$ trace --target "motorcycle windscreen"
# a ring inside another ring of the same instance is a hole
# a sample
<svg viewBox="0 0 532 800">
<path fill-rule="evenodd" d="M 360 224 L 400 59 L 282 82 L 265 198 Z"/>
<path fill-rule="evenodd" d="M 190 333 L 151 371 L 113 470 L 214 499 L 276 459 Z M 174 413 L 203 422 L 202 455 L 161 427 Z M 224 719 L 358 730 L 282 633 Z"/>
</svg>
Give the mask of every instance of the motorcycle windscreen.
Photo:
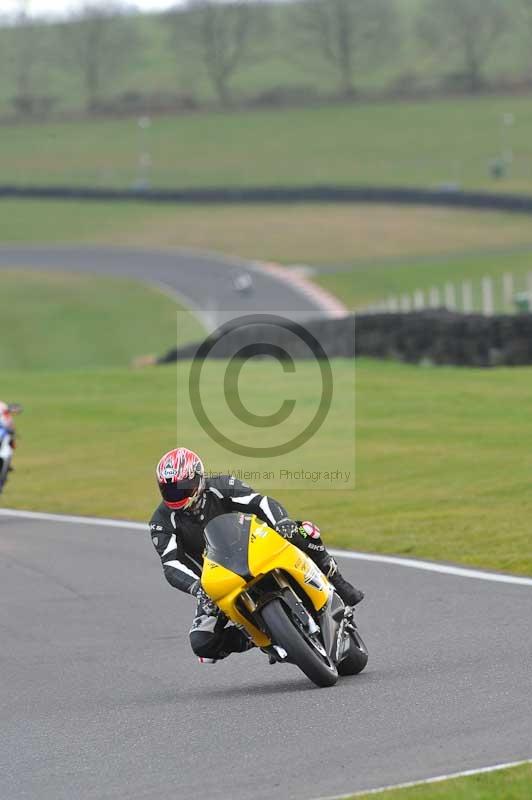
<svg viewBox="0 0 532 800">
<path fill-rule="evenodd" d="M 247 580 L 251 577 L 248 558 L 248 549 L 252 516 L 240 513 L 230 513 L 214 518 L 205 528 L 206 548 L 206 554 L 209 559 Z"/>
</svg>

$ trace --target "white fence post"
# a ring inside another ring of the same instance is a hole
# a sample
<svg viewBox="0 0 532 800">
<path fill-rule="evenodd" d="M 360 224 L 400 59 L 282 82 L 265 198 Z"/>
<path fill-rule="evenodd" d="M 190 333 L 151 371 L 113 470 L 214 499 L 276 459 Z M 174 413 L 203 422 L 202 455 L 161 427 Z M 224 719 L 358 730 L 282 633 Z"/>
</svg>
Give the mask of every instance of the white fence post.
<svg viewBox="0 0 532 800">
<path fill-rule="evenodd" d="M 482 311 L 485 316 L 492 316 L 494 313 L 493 284 L 492 278 L 484 277 L 482 280 Z"/>
<path fill-rule="evenodd" d="M 456 293 L 454 285 L 448 282 L 445 286 L 445 307 L 449 310 L 456 310 Z"/>
<path fill-rule="evenodd" d="M 424 294 L 422 290 L 417 290 L 414 292 L 413 303 L 415 310 L 422 310 L 425 306 Z"/>
<path fill-rule="evenodd" d="M 514 285 L 514 278 L 512 273 L 505 273 L 503 276 L 503 302 L 504 310 L 511 309 L 513 305 Z"/>
<path fill-rule="evenodd" d="M 395 297 L 389 297 L 387 303 L 387 308 L 390 313 L 394 313 L 398 311 L 399 307 L 398 299 Z"/>
<path fill-rule="evenodd" d="M 472 313 L 473 309 L 473 296 L 472 285 L 471 281 L 467 281 L 462 283 L 462 305 L 464 313 Z"/>
<path fill-rule="evenodd" d="M 435 287 L 431 287 L 429 294 L 429 306 L 432 308 L 440 308 L 440 290 Z"/>
<path fill-rule="evenodd" d="M 407 313 L 411 311 L 411 300 L 409 295 L 405 294 L 401 295 L 400 304 L 401 311 Z"/>
</svg>

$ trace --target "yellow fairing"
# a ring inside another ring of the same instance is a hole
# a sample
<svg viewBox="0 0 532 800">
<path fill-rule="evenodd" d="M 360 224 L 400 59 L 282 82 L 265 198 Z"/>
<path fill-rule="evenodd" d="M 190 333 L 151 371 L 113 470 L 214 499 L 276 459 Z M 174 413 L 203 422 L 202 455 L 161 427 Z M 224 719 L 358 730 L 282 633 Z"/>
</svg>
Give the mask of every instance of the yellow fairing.
<svg viewBox="0 0 532 800">
<path fill-rule="evenodd" d="M 269 638 L 240 613 L 236 605 L 236 600 L 244 589 L 252 584 L 256 578 L 277 569 L 289 574 L 301 587 L 318 612 L 326 603 L 330 589 L 329 583 L 311 559 L 299 549 L 284 539 L 265 523 L 253 517 L 250 526 L 250 534 L 248 548 L 248 560 L 250 579 L 246 580 L 239 575 L 205 557 L 201 581 L 203 588 L 229 618 L 246 629 L 257 646 L 264 647 L 271 643 Z"/>
</svg>

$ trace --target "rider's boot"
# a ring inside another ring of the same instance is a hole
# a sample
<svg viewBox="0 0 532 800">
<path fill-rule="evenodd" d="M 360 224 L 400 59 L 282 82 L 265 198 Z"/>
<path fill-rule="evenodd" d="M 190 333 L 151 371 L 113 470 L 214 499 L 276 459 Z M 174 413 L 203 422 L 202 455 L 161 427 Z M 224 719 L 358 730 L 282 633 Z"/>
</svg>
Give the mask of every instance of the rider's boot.
<svg viewBox="0 0 532 800">
<path fill-rule="evenodd" d="M 314 559 L 321 570 L 326 576 L 335 589 L 337 593 L 346 605 L 350 606 L 354 606 L 361 602 L 364 598 L 364 592 L 355 587 L 343 577 L 334 558 L 325 549 L 319 556 L 319 560 L 314 557 Z"/>
<path fill-rule="evenodd" d="M 218 652 L 213 651 L 213 655 L 216 654 L 216 658 L 203 656 L 198 656 L 198 659 L 201 664 L 213 664 L 225 658 L 232 653 L 242 653 L 254 648 L 254 644 L 246 633 L 240 630 L 235 626 L 231 626 L 230 628 L 226 628 L 224 632 L 223 641 L 217 644 Z"/>
</svg>

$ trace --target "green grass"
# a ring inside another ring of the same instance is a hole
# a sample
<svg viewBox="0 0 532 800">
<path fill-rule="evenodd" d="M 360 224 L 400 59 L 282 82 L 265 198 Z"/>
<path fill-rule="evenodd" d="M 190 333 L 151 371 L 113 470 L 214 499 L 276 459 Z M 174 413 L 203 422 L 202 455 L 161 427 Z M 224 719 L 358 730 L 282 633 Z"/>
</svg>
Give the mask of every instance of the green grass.
<svg viewBox="0 0 532 800">
<path fill-rule="evenodd" d="M 362 307 L 378 300 L 385 300 L 391 296 L 398 297 L 404 293 L 411 294 L 417 289 L 424 290 L 427 303 L 427 291 L 432 287 L 443 289 L 446 283 L 453 283 L 456 288 L 458 303 L 461 297 L 461 283 L 466 280 L 473 281 L 473 296 L 474 308 L 481 310 L 481 279 L 487 275 L 495 280 L 495 308 L 500 311 L 512 310 L 505 306 L 503 297 L 502 278 L 503 273 L 513 273 L 515 291 L 529 291 L 532 272 L 532 246 L 519 252 L 477 253 L 466 255 L 432 257 L 403 260 L 390 260 L 373 263 L 362 263 L 338 272 L 323 272 L 313 279 L 328 290 L 342 299 L 345 304 L 352 308 Z M 443 300 L 443 290 L 440 294 Z"/>
<path fill-rule="evenodd" d="M 532 104 L 524 97 L 486 97 L 436 102 L 345 105 L 275 111 L 195 114 L 154 119 L 145 146 L 153 155 L 152 183 L 160 187 L 242 186 L 332 183 L 345 184 L 387 184 L 431 187 L 446 181 L 458 182 L 466 188 L 523 191 L 532 191 Z M 90 184 L 102 186 L 131 186 L 136 180 L 140 138 L 136 119 L 4 126 L 1 131 L 0 169 L 4 183 L 61 184 Z M 501 152 L 501 119 L 506 112 L 515 113 L 517 122 L 508 134 L 516 157 L 508 179 L 495 183 L 489 174 L 489 162 Z"/>
<path fill-rule="evenodd" d="M 528 764 L 516 768 L 501 770 L 490 773 L 449 780 L 444 782 L 382 792 L 376 794 L 354 795 L 359 800 L 370 800 L 375 797 L 379 800 L 528 800 L 532 795 L 532 765 Z"/>
<path fill-rule="evenodd" d="M 97 242 L 114 241 L 123 229 L 132 232 L 145 223 L 155 209 L 144 205 L 112 203 L 92 203 L 19 200 L 12 201 L 1 199 L 0 204 L 0 242 L 20 244 L 70 242 L 92 243 Z"/>
<path fill-rule="evenodd" d="M 343 547 L 445 560 L 532 575 L 531 498 L 530 490 L 532 418 L 529 399 L 532 391 L 531 369 L 469 370 L 450 368 L 431 369 L 362 360 L 357 362 L 356 465 L 356 491 L 336 491 L 298 481 L 259 480 L 260 488 L 267 489 L 286 503 L 291 513 L 314 519 L 321 524 L 328 542 Z M 157 499 L 152 470 L 159 455 L 178 441 L 200 451 L 210 469 L 246 467 L 246 460 L 223 452 L 199 428 L 187 405 L 176 401 L 176 369 L 171 367 L 140 371 L 116 370 L 52 373 L 4 372 L 2 384 L 3 397 L 24 403 L 26 410 L 20 418 L 20 447 L 16 455 L 16 471 L 1 498 L 7 507 L 147 519 Z M 326 468 L 350 463 L 351 447 L 349 428 L 353 413 L 351 392 L 342 390 L 336 396 L 335 416 L 329 420 L 326 435 L 299 465 Z M 264 390 L 265 383 L 281 388 L 279 367 L 271 366 L 271 379 L 264 365 L 247 364 L 244 382 L 247 406 L 252 409 L 277 408 L 280 399 Z M 316 379 L 311 364 L 299 363 L 295 375 L 288 376 L 290 395 L 307 400 L 296 408 L 295 422 L 302 421 L 312 400 L 309 388 Z M 203 390 L 209 409 L 216 407 L 225 365 L 209 361 Z M 336 361 L 335 375 L 340 386 L 349 388 L 353 366 Z M 180 397 L 187 380 L 187 364 L 178 366 Z M 234 423 L 220 411 L 226 432 L 235 433 Z M 256 442 L 256 430 L 244 434 Z M 298 457 L 288 457 L 286 463 L 298 464 Z"/>
<path fill-rule="evenodd" d="M 373 262 L 387 262 L 441 255 L 509 250 L 532 245 L 531 215 L 475 211 L 382 205 L 234 205 L 160 206 L 156 204 L 42 201 L 26 200 L 0 200 L 0 243 L 73 243 L 122 245 L 147 248 L 190 248 L 237 255 L 253 260 L 276 261 L 288 264 L 337 265 L 343 268 L 353 264 L 369 269 Z"/>
<path fill-rule="evenodd" d="M 135 357 L 151 353 L 160 354 L 176 342 L 177 332 L 186 330 L 188 340 L 202 337 L 202 328 L 198 321 L 160 291 L 135 281 L 61 273 L 41 273 L 18 269 L 2 272 L 2 329 L 5 333 L 0 338 L 0 370 L 64 370 L 128 365 Z M 176 312 L 179 308 L 180 314 L 186 314 L 188 324 L 177 326 Z"/>
</svg>

